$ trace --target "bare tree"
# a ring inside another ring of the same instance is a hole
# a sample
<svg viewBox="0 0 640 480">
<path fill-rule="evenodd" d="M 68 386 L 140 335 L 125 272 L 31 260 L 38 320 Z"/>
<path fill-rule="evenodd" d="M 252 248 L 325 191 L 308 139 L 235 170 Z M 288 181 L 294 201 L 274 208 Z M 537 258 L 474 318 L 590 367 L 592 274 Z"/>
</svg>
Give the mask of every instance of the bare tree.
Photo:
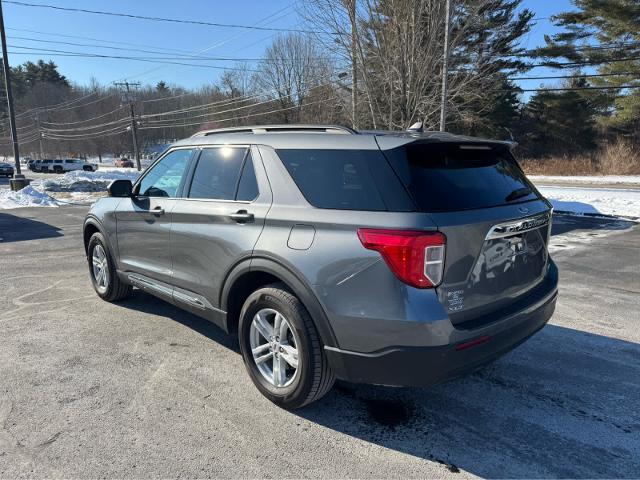
<svg viewBox="0 0 640 480">
<path fill-rule="evenodd" d="M 444 31 L 445 27 L 445 3 L 441 0 L 309 0 L 302 8 L 302 14 L 320 33 L 317 38 L 339 60 L 358 65 L 358 84 L 362 87 L 361 103 L 366 103 L 366 108 L 361 107 L 356 111 L 360 118 L 355 122 L 392 129 L 404 129 L 417 120 L 423 121 L 425 128 L 436 129 L 441 105 Z M 454 0 L 452 4 L 452 29 L 450 38 L 451 68 L 448 97 L 453 121 L 476 121 L 492 103 L 480 100 L 494 94 L 495 86 L 504 84 L 500 74 L 506 71 L 521 71 L 524 67 L 521 61 L 500 60 L 498 56 L 516 52 L 514 44 L 527 30 L 532 14 L 526 10 L 514 15 L 520 0 Z M 356 1 L 357 31 L 353 34 L 349 7 Z"/>
<path fill-rule="evenodd" d="M 332 66 L 328 58 L 324 55 L 316 42 L 312 38 L 299 33 L 278 36 L 267 50 L 257 72 L 254 77 L 255 86 L 268 97 L 273 97 L 281 111 L 281 117 L 285 124 L 299 121 L 302 108 L 309 97 L 313 89 L 317 89 L 328 82 L 332 75 Z"/>
</svg>

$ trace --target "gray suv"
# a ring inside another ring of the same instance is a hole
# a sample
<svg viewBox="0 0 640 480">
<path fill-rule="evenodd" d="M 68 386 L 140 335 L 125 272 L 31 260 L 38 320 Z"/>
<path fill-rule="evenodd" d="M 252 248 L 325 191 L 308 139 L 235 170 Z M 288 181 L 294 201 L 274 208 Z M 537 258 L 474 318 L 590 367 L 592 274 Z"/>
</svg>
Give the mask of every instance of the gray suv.
<svg viewBox="0 0 640 480">
<path fill-rule="evenodd" d="M 84 239 L 91 278 L 98 296 L 108 301 L 121 300 L 136 287 L 198 315 L 237 336 L 248 374 L 262 394 L 284 408 L 300 407 L 322 397 L 338 380 L 397 386 L 429 386 L 478 368 L 517 346 L 543 327 L 554 312 L 559 274 L 547 251 L 551 225 L 551 206 L 530 183 L 514 159 L 507 143 L 439 133 L 385 132 L 358 132 L 339 126 L 292 126 L 288 125 L 209 130 L 174 144 L 147 169 L 135 183 L 118 179 L 109 186 L 109 197 L 94 203 L 84 222 Z"/>
</svg>

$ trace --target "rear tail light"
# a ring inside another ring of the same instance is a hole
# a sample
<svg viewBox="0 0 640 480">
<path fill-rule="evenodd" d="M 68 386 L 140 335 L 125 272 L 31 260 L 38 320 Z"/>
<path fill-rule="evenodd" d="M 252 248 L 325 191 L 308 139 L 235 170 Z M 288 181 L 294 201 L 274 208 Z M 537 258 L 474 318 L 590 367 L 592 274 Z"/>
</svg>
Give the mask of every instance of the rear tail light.
<svg viewBox="0 0 640 480">
<path fill-rule="evenodd" d="M 446 238 L 441 232 L 428 232 L 408 230 L 368 229 L 358 229 L 358 236 L 364 247 L 368 249 L 380 252 L 385 261 L 396 276 L 405 283 L 418 288 L 434 288 L 442 282 L 444 267 Z"/>
</svg>

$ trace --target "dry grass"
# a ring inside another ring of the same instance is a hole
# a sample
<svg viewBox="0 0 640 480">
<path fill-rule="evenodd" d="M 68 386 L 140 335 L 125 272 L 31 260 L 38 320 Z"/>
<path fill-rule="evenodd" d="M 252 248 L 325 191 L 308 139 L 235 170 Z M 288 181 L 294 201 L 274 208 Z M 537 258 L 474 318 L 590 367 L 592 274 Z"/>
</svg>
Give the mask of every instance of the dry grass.
<svg viewBox="0 0 640 480">
<path fill-rule="evenodd" d="M 542 159 L 526 159 L 519 161 L 526 173 L 532 175 L 560 175 L 564 176 L 583 175 L 635 175 L 640 174 L 640 147 L 622 140 L 606 145 L 592 155 L 553 157 Z"/>
</svg>

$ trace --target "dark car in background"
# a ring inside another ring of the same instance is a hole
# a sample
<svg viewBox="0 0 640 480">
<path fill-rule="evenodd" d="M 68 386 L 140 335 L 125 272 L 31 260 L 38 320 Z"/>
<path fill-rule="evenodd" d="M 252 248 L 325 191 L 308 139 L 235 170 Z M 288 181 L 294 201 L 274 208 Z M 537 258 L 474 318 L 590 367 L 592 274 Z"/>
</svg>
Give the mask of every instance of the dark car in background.
<svg viewBox="0 0 640 480">
<path fill-rule="evenodd" d="M 14 168 L 11 164 L 4 162 L 0 162 L 0 176 L 7 177 L 13 177 L 14 173 Z"/>
<path fill-rule="evenodd" d="M 260 392 L 276 404 L 293 409 L 317 400 L 331 388 L 335 379 L 393 386 L 430 386 L 474 370 L 514 348 L 545 326 L 555 308 L 559 272 L 548 253 L 552 208 L 528 180 L 511 153 L 508 143 L 434 132 L 358 132 L 341 126 L 285 126 L 245 127 L 204 131 L 173 145 L 133 183 L 118 179 L 109 186 L 109 197 L 94 203 L 84 222 L 84 239 L 91 280 L 98 295 L 109 302 L 125 298 L 134 286 L 207 319 L 238 337 L 247 372 Z"/>
<path fill-rule="evenodd" d="M 120 158 L 115 160 L 114 165 L 114 166 L 122 168 L 134 168 L 134 164 L 130 159 L 126 158 Z"/>
</svg>

